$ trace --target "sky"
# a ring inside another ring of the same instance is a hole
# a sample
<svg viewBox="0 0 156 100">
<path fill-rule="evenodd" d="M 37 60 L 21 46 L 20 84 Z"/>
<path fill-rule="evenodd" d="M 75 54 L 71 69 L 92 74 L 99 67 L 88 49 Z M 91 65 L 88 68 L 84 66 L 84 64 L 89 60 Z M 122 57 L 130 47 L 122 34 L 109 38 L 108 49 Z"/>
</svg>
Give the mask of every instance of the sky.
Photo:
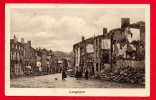
<svg viewBox="0 0 156 100">
<path fill-rule="evenodd" d="M 130 18 L 130 23 L 135 23 L 139 21 L 145 21 L 145 9 L 141 8 L 12 8 L 10 13 L 10 27 L 11 37 L 12 39 L 15 34 L 18 39 L 20 42 L 20 38 L 24 38 L 25 43 L 26 42 L 30 40 L 31 40 L 32 46 L 35 48 L 45 48 L 49 50 L 57 51 L 71 52 L 74 44 L 81 41 L 81 36 L 85 36 L 86 39 L 93 36 L 102 35 L 102 31 L 103 27 L 105 27 L 109 30 L 116 28 L 120 28 L 121 24 L 121 18 Z M 134 38 L 138 37 L 134 35 Z"/>
</svg>

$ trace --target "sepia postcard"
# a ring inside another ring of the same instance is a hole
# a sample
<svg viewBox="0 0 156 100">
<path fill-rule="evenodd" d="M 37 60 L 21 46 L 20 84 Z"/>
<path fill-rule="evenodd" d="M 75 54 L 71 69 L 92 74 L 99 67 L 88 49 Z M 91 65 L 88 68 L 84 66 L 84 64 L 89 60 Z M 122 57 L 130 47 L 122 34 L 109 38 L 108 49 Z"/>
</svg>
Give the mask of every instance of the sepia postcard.
<svg viewBox="0 0 156 100">
<path fill-rule="evenodd" d="M 8 96 L 121 96 L 142 97 L 146 97 L 150 96 L 150 5 L 146 4 L 13 4 L 9 3 L 5 5 L 5 95 Z"/>
</svg>

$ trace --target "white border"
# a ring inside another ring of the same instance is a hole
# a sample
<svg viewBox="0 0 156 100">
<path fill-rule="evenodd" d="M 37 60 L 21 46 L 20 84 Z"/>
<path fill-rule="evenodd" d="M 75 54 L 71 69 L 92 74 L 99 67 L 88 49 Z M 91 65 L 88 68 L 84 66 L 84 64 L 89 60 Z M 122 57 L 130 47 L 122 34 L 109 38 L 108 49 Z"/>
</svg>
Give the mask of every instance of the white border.
<svg viewBox="0 0 156 100">
<path fill-rule="evenodd" d="M 6 4 L 5 7 L 5 95 L 8 96 L 125 96 L 146 97 L 150 96 L 150 5 L 148 4 Z M 10 9 L 12 9 L 13 8 L 145 8 L 145 22 L 146 28 L 145 36 L 146 45 L 145 65 L 146 63 L 145 72 L 145 88 L 143 89 L 133 89 L 135 88 L 127 89 L 123 88 L 125 89 L 103 88 L 59 88 L 10 88 Z M 69 93 L 69 90 L 74 91 L 85 91 L 85 93 L 79 94 Z"/>
</svg>

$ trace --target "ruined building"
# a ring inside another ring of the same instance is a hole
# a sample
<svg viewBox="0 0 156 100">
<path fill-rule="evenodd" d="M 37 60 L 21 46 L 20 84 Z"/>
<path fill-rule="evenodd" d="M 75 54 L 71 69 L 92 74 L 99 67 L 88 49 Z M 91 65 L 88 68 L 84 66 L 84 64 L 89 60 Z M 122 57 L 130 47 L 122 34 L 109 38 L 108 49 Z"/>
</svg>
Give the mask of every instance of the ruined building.
<svg viewBox="0 0 156 100">
<path fill-rule="evenodd" d="M 122 18 L 121 21 L 121 27 L 119 28 L 113 29 L 108 32 L 107 33 L 107 28 L 103 28 L 103 34 L 101 35 L 92 37 L 88 39 L 86 39 L 83 37 L 82 36 L 82 41 L 73 45 L 74 57 L 74 62 L 75 70 L 78 69 L 83 71 L 84 68 L 89 68 L 89 71 L 91 75 L 96 75 L 100 73 L 101 73 L 102 70 L 113 70 L 114 67 L 119 66 L 131 66 L 136 65 L 138 67 L 144 67 L 145 46 L 145 24 L 144 22 L 140 22 L 131 24 L 129 18 Z"/>
<path fill-rule="evenodd" d="M 93 43 L 93 39 L 94 39 L 93 37 L 85 40 L 85 37 L 82 37 L 82 41 L 78 43 L 73 46 L 74 56 L 74 62 L 75 70 L 77 69 L 83 72 L 85 68 L 89 68 L 91 70 L 95 69 L 93 67 L 94 54 Z"/>
</svg>

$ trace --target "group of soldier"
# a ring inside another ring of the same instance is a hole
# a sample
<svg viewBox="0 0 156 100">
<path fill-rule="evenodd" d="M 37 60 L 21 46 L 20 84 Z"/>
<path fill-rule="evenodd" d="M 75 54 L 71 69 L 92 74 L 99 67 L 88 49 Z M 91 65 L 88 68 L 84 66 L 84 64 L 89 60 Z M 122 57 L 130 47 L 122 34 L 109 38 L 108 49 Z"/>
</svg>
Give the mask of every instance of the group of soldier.
<svg viewBox="0 0 156 100">
<path fill-rule="evenodd" d="M 89 74 L 87 67 L 84 71 L 81 70 L 78 70 L 78 67 L 76 70 L 75 77 L 77 80 L 81 79 L 83 77 L 83 71 L 84 73 L 85 75 L 84 76 L 87 81 L 89 76 L 88 74 Z M 63 66 L 62 71 L 62 80 L 66 80 L 64 79 L 67 78 L 67 74 L 65 68 Z"/>
</svg>

